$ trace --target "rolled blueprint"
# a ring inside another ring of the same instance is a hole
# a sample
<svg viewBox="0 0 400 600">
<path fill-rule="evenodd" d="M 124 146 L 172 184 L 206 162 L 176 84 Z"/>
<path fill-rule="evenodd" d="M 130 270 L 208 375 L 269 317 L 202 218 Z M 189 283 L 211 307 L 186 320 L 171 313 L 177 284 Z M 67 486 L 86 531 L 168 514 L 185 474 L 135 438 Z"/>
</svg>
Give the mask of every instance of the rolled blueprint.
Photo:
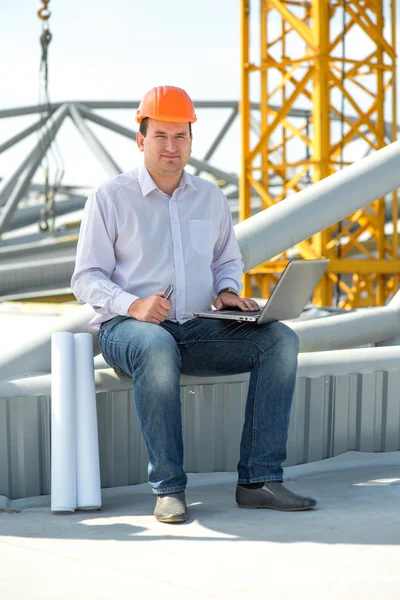
<svg viewBox="0 0 400 600">
<path fill-rule="evenodd" d="M 75 343 L 75 364 L 76 386 L 77 420 L 77 508 L 82 509 L 92 509 L 101 507 L 101 491 L 98 434 L 95 390 L 93 348 L 93 336 L 89 333 L 79 333 L 74 335 Z"/>
<path fill-rule="evenodd" d="M 74 361 L 74 334 L 66 332 L 52 333 L 51 342 L 51 511 L 56 512 L 73 512 L 77 507 L 76 488 L 76 415 Z"/>
</svg>

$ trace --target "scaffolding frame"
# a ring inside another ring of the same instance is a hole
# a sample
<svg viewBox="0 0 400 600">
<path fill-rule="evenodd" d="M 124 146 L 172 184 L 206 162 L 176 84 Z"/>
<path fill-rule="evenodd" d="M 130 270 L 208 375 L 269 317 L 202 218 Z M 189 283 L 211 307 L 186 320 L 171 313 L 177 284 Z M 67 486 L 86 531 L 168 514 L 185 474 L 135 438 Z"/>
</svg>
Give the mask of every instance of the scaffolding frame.
<svg viewBox="0 0 400 600">
<path fill-rule="evenodd" d="M 258 15 L 260 44 L 258 60 L 251 60 L 250 24 L 252 0 L 241 0 L 242 73 L 241 122 L 242 134 L 242 157 L 240 181 L 240 221 L 251 216 L 250 203 L 253 189 L 260 195 L 265 209 L 309 185 L 325 178 L 349 164 L 349 146 L 357 140 L 365 154 L 378 149 L 397 139 L 396 90 L 396 20 L 394 0 L 387 11 L 384 29 L 384 0 L 315 0 L 298 2 L 294 0 L 259 0 Z M 398 198 L 396 189 L 391 196 L 391 220 L 394 228 L 391 237 L 385 235 L 385 199 L 381 198 L 335 225 L 296 245 L 295 252 L 305 259 L 328 257 L 331 261 L 329 269 L 315 292 L 314 304 L 332 306 L 336 290 L 336 303 L 343 308 L 383 305 L 398 287 L 400 272 L 398 258 Z M 245 274 L 243 296 L 253 296 L 253 284 L 259 289 L 262 297 L 268 297 L 272 286 L 289 259 L 285 252 Z M 258 136 L 254 132 L 254 120 L 251 98 L 257 90 L 260 101 L 260 124 Z M 300 120 L 292 118 L 294 108 L 310 110 L 309 116 Z M 272 194 L 271 177 L 281 180 L 278 194 L 276 184 Z M 391 123 L 385 122 L 385 111 L 391 115 Z M 278 97 L 281 108 L 276 109 Z M 352 49 L 349 57 L 349 41 Z"/>
</svg>

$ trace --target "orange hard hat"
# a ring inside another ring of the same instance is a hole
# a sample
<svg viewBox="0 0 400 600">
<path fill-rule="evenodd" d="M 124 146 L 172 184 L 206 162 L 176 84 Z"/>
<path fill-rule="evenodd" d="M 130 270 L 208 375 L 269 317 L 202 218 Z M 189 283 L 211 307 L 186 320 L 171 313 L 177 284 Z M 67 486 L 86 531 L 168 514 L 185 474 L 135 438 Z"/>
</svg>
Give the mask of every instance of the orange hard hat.
<svg viewBox="0 0 400 600">
<path fill-rule="evenodd" d="M 172 86 L 160 86 L 151 89 L 143 98 L 136 113 L 136 121 L 139 123 L 144 119 L 148 117 L 163 121 L 176 122 L 187 122 L 194 123 L 197 119 L 192 101 L 188 95 L 183 89 Z"/>
</svg>

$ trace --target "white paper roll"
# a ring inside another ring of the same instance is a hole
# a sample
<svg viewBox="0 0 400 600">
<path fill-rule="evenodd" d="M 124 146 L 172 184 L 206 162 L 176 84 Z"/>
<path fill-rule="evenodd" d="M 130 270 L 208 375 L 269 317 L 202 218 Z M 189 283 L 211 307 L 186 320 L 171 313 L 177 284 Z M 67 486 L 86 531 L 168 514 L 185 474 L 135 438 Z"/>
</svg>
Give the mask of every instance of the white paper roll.
<svg viewBox="0 0 400 600">
<path fill-rule="evenodd" d="M 101 496 L 98 432 L 94 373 L 93 344 L 92 333 L 79 333 L 74 335 L 75 341 L 75 363 L 76 385 L 77 419 L 77 506 L 81 509 L 92 509 L 101 507 L 102 502 Z"/>
<path fill-rule="evenodd" d="M 56 512 L 61 511 L 73 512 L 77 507 L 76 488 L 76 415 L 74 363 L 74 334 L 66 332 L 52 333 L 51 344 L 51 473 L 51 511 Z"/>
</svg>

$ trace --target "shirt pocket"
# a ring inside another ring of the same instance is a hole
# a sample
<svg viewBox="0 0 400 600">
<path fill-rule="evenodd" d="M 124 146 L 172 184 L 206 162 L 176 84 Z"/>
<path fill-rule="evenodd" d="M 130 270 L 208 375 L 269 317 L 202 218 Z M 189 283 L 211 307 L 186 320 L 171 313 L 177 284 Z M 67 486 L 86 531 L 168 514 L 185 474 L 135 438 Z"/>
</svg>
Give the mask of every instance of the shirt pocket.
<svg viewBox="0 0 400 600">
<path fill-rule="evenodd" d="M 214 226 L 212 220 L 200 219 L 193 219 L 188 221 L 192 246 L 193 246 L 195 252 L 203 256 L 212 257 L 214 248 Z"/>
</svg>

